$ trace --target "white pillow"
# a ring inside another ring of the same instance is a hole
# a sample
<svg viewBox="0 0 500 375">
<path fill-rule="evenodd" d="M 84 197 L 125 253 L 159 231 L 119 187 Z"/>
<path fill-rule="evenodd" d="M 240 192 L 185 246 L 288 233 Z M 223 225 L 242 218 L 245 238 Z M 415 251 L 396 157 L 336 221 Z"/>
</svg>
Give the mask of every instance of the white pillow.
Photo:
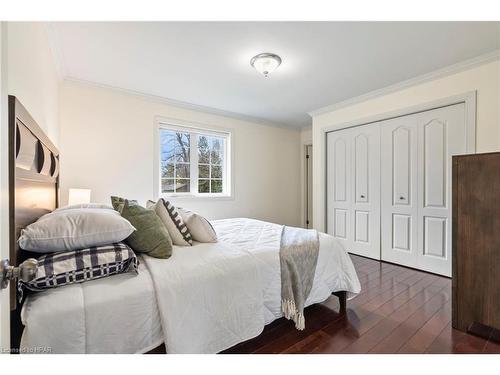
<svg viewBox="0 0 500 375">
<path fill-rule="evenodd" d="M 41 217 L 35 223 L 31 224 L 21 231 L 21 236 L 18 241 L 21 249 L 42 253 L 64 251 L 70 251 L 120 242 L 127 238 L 135 229 L 128 221 L 112 210 L 93 208 L 86 208 L 78 209 L 71 209 L 52 212 Z"/>
<path fill-rule="evenodd" d="M 115 209 L 111 206 L 105 204 L 95 203 L 85 203 L 81 204 L 78 204 L 70 205 L 58 208 L 53 212 L 55 212 L 72 209 L 87 209 L 85 208 L 92 209 L 106 209 L 113 210 Z"/>
<path fill-rule="evenodd" d="M 198 214 L 188 210 L 181 208 L 177 208 L 180 215 L 191 233 L 193 240 L 203 243 L 210 243 L 217 242 L 217 235 L 214 229 L 208 220 L 202 216 Z"/>
<path fill-rule="evenodd" d="M 174 245 L 183 246 L 191 246 L 193 240 L 189 228 L 185 224 L 182 218 L 175 207 L 170 202 L 160 198 L 158 202 L 148 201 L 147 204 L 147 209 L 153 209 L 160 218 L 164 225 L 167 229 Z"/>
</svg>

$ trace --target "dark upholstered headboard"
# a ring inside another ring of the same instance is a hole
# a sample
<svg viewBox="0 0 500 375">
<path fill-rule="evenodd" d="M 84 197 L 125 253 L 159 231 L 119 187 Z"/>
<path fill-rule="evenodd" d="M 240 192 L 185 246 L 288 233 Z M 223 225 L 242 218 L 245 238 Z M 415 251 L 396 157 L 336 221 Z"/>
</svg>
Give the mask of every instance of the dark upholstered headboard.
<svg viewBox="0 0 500 375">
<path fill-rule="evenodd" d="M 42 216 L 58 207 L 59 197 L 59 151 L 16 97 L 9 95 L 9 219 L 10 263 L 17 266 L 21 262 L 30 256 L 30 254 L 20 250 L 17 242 L 21 229 L 32 223 Z M 16 283 L 11 283 L 10 291 L 11 309 L 11 346 L 16 346 L 16 341 L 20 340 L 20 332 L 22 328 L 19 317 L 20 307 L 17 302 L 16 293 Z"/>
</svg>

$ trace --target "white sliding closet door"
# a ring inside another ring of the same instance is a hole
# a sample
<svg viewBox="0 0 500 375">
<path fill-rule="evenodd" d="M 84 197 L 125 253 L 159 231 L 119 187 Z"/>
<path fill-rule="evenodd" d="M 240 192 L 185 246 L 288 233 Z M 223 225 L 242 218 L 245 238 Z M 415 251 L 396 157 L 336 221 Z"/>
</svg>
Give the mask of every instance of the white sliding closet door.
<svg viewBox="0 0 500 375">
<path fill-rule="evenodd" d="M 379 124 L 373 124 L 352 128 L 351 133 L 351 150 L 352 160 L 351 164 L 352 174 L 352 206 L 352 219 L 351 226 L 353 229 L 352 244 L 349 250 L 356 254 L 366 256 L 371 258 L 380 259 L 380 131 Z"/>
<path fill-rule="evenodd" d="M 418 213 L 417 170 L 417 150 L 418 130 L 416 116 L 405 116 L 381 122 L 381 203 L 381 255 L 383 260 L 399 264 L 413 267 L 417 264 L 418 228 L 417 217 Z"/>
<path fill-rule="evenodd" d="M 340 131 L 327 133 L 327 232 L 333 236 L 349 250 L 352 244 L 351 212 L 352 198 L 351 183 L 352 178 L 351 157 L 351 131 L 349 129 Z"/>
<path fill-rule="evenodd" d="M 466 153 L 466 136 L 464 104 L 458 104 L 437 109 L 397 118 L 381 122 L 381 140 L 382 145 L 381 162 L 382 193 L 381 198 L 381 210 L 382 214 L 381 231 L 382 259 L 388 261 L 444 275 L 451 276 L 451 156 Z"/>
<path fill-rule="evenodd" d="M 327 138 L 328 159 L 327 184 L 327 230 L 341 242 L 349 252 L 380 260 L 380 131 L 377 123 L 328 133 Z"/>
<path fill-rule="evenodd" d="M 421 113 L 417 116 L 419 137 L 419 177 L 419 203 L 418 220 L 421 227 L 418 246 L 419 252 L 417 262 L 417 268 L 444 275 L 451 276 L 452 226 L 451 208 L 452 204 L 452 156 L 466 153 L 465 107 L 463 103 Z"/>
</svg>

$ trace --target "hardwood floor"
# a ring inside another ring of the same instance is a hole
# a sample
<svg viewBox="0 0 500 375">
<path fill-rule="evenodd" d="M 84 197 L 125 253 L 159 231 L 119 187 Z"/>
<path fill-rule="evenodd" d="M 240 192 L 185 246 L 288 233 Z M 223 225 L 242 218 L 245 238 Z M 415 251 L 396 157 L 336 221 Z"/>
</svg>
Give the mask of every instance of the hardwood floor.
<svg viewBox="0 0 500 375">
<path fill-rule="evenodd" d="M 227 350 L 222 353 L 500 353 L 500 344 L 452 329 L 451 324 L 451 280 L 443 277 L 365 258 L 351 255 L 362 286 L 362 293 L 347 303 L 347 316 L 341 317 L 337 312 L 339 308 L 338 298 L 333 296 L 323 303 L 308 307 L 306 311 L 306 328 L 303 332 L 295 330 L 293 323 L 282 318 L 266 326 L 262 334 L 255 338 Z"/>
</svg>

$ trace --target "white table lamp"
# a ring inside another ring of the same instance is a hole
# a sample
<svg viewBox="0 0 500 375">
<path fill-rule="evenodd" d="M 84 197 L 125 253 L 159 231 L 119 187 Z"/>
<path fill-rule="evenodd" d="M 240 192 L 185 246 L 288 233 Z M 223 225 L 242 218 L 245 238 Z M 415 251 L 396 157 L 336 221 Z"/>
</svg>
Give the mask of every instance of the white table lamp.
<svg viewBox="0 0 500 375">
<path fill-rule="evenodd" d="M 78 189 L 73 188 L 69 189 L 69 194 L 68 205 L 85 204 L 90 203 L 91 194 L 91 190 L 89 189 Z"/>
</svg>

